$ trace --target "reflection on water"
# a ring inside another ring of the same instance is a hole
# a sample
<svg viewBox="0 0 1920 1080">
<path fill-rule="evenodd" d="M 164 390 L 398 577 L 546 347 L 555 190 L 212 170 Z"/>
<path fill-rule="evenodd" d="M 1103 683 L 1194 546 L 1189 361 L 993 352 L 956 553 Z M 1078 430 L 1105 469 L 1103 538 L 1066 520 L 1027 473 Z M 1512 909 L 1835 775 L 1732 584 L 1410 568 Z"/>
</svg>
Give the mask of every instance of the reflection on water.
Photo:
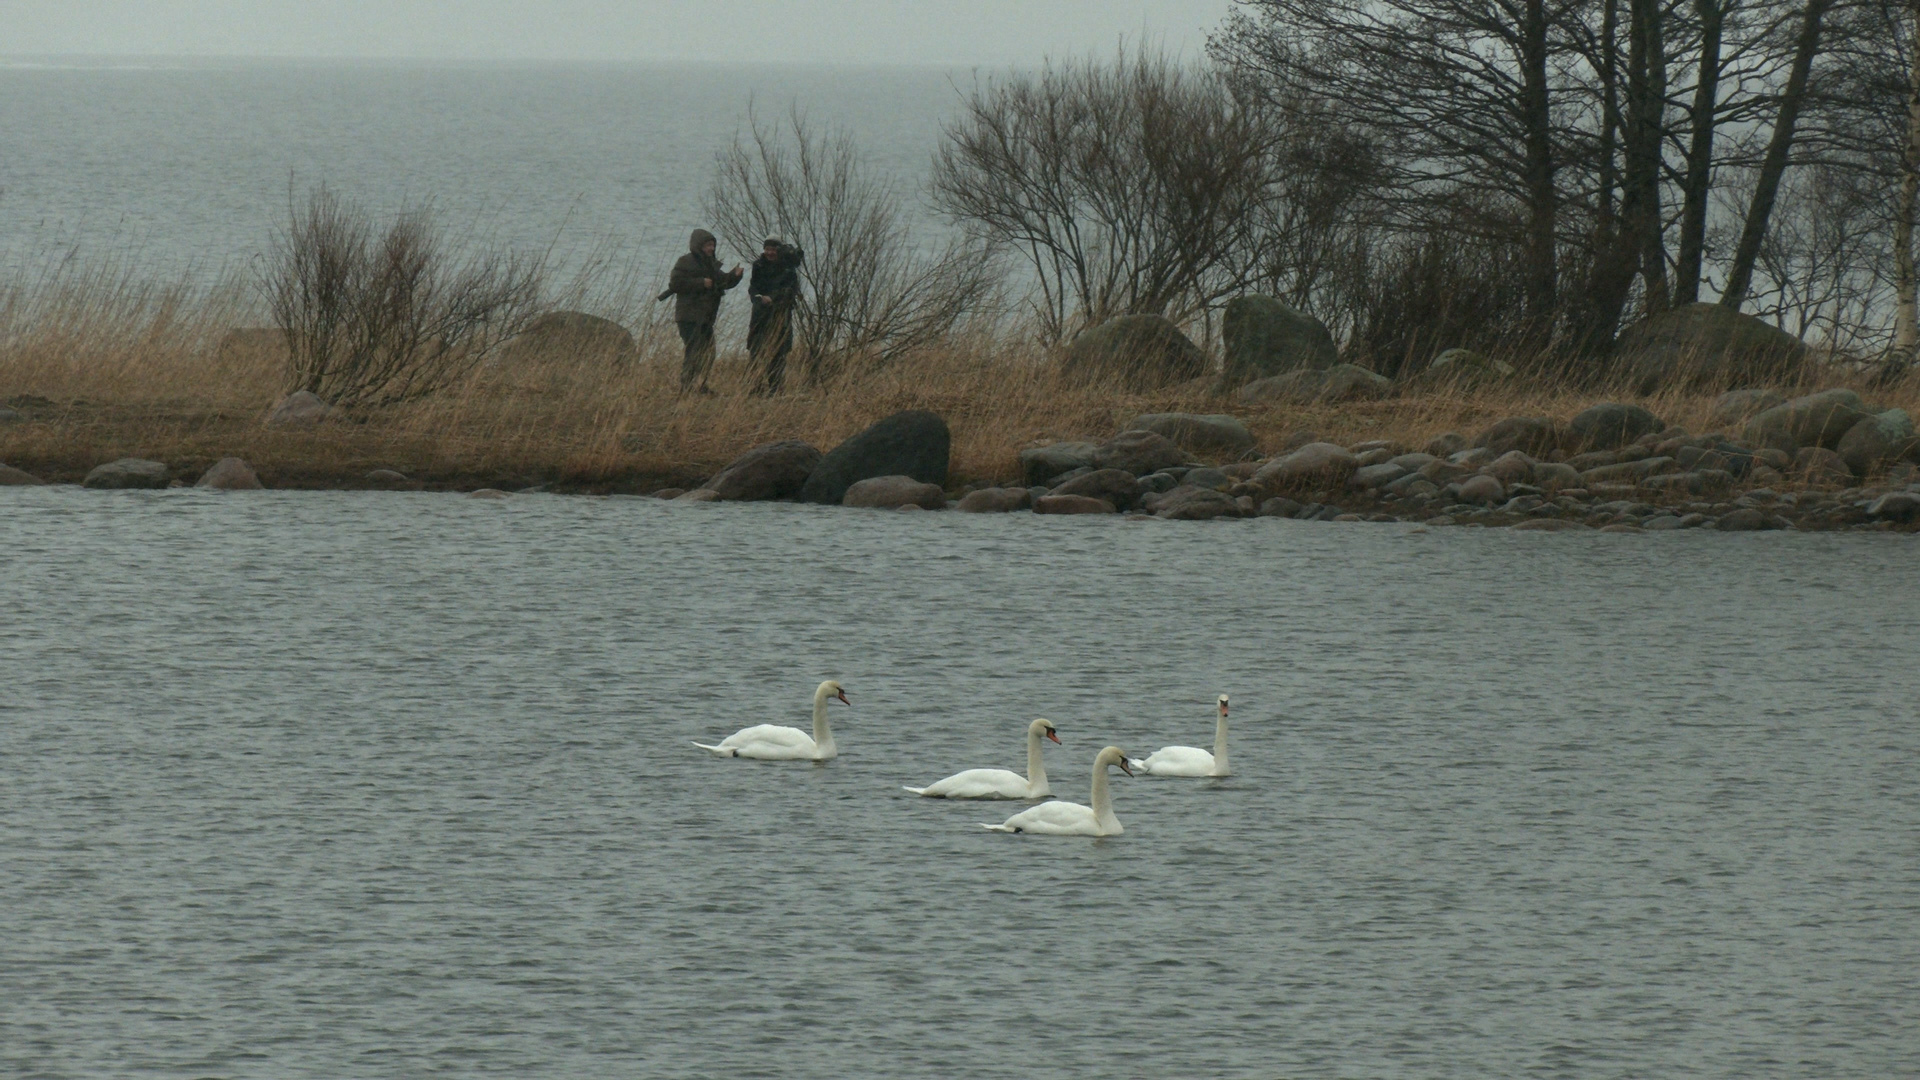
<svg viewBox="0 0 1920 1080">
<path fill-rule="evenodd" d="M 1890 1076 L 1920 1057 L 1920 927 L 1913 538 L 1876 535 L 1557 535 L 1262 520 L 1214 523 L 930 515 L 529 496 L 502 502 L 381 493 L 102 493 L 59 488 L 0 491 L 0 791 L 0 1073 L 37 1076 L 1202 1076 Z M 1009 805 L 922 801 L 900 790 L 970 765 L 1021 768 L 1025 722 L 1049 716 L 1066 744 L 1046 749 L 1056 793 L 1080 802 L 1099 746 L 1210 745 L 1215 693 L 1234 695 L 1234 777 L 1224 781 L 1113 778 L 1125 836 L 1103 842 L 987 834 Z M 813 685 L 841 679 L 855 704 L 834 714 L 841 758 L 825 766 L 716 760 L 688 744 L 762 720 L 805 725 Z"/>
</svg>

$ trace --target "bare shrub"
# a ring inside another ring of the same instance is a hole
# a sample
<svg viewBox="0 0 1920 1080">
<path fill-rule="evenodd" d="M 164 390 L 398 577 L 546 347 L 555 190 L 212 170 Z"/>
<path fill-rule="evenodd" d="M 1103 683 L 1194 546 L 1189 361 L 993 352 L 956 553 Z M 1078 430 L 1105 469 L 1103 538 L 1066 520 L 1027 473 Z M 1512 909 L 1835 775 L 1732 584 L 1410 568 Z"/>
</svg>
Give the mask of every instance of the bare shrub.
<svg viewBox="0 0 1920 1080">
<path fill-rule="evenodd" d="M 936 342 L 991 301 L 997 280 L 995 262 L 985 245 L 958 238 L 928 250 L 917 245 L 900 197 L 891 185 L 869 172 L 850 133 L 814 127 L 796 106 L 783 124 L 762 124 L 750 109 L 749 130 L 722 153 L 705 208 L 719 236 L 749 260 L 759 253 L 763 239 L 777 236 L 804 249 L 803 288 L 795 311 L 795 329 L 802 367 L 810 384 L 817 384 L 857 355 L 883 364 Z"/>
<path fill-rule="evenodd" d="M 450 251 L 426 207 L 404 210 L 378 237 L 369 214 L 321 187 L 311 192 L 304 210 L 289 203 L 289 226 L 274 238 L 262 284 L 274 321 L 285 332 L 290 356 L 289 390 L 308 390 L 341 407 L 394 404 L 430 395 L 469 373 L 539 312 L 544 275 L 543 259 L 510 252 L 482 251 L 462 257 Z"/>
<path fill-rule="evenodd" d="M 1210 69 L 1194 69 L 1144 47 L 1111 62 L 1064 62 L 975 88 L 962 118 L 950 125 L 934 163 L 934 201 L 949 217 L 1018 253 L 1035 272 L 1033 311 L 1047 337 L 1056 340 L 1119 314 L 1159 314 L 1184 323 L 1258 276 L 1263 250 L 1254 237 L 1271 181 L 1270 133 L 1256 110 L 1243 107 L 1224 78 Z"/>
</svg>

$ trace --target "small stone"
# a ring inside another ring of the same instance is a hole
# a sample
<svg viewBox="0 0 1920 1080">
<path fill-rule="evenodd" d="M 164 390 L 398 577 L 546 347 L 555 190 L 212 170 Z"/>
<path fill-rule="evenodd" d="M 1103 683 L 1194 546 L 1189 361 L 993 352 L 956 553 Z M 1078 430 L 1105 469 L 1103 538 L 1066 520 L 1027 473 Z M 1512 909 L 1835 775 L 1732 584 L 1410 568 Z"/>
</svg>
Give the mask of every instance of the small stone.
<svg viewBox="0 0 1920 1080">
<path fill-rule="evenodd" d="M 1429 440 L 1423 448 L 1423 452 L 1437 459 L 1445 459 L 1469 447 L 1469 440 L 1462 434 L 1455 432 L 1448 432 L 1436 436 Z"/>
<path fill-rule="evenodd" d="M 1271 497 L 1260 503 L 1258 511 L 1259 516 L 1266 517 L 1295 517 L 1303 507 L 1300 503 L 1286 497 Z"/>
<path fill-rule="evenodd" d="M 1024 478 L 1028 486 L 1044 485 L 1052 478 L 1079 468 L 1091 468 L 1092 457 L 1100 447 L 1092 442 L 1059 442 L 1047 446 L 1023 450 L 1019 454 Z"/>
<path fill-rule="evenodd" d="M 1533 478 L 1535 463 L 1531 456 L 1516 450 L 1503 455 L 1482 468 L 1486 474 L 1499 480 L 1504 484 L 1526 483 Z"/>
<path fill-rule="evenodd" d="M 163 462 L 132 458 L 123 458 L 94 468 L 89 472 L 83 481 L 85 487 L 97 489 L 155 489 L 167 487 L 170 471 Z"/>
<path fill-rule="evenodd" d="M 1559 431 L 1551 419 L 1543 417 L 1513 417 L 1497 422 L 1481 434 L 1474 445 L 1490 450 L 1495 458 L 1512 450 L 1520 450 L 1535 458 L 1543 458 L 1556 447 L 1559 441 Z"/>
<path fill-rule="evenodd" d="M 482 488 L 469 493 L 468 497 L 474 499 L 499 500 L 511 498 L 508 492 L 494 488 Z"/>
<path fill-rule="evenodd" d="M 676 502 L 700 503 L 720 501 L 718 493 L 710 489 L 702 488 L 696 488 L 675 496 L 672 501 Z"/>
<path fill-rule="evenodd" d="M 25 471 L 0 463 L 0 486 L 32 486 L 45 484 L 43 480 Z"/>
<path fill-rule="evenodd" d="M 1852 483 L 1854 476 L 1853 471 L 1839 453 L 1819 446 L 1806 446 L 1795 455 L 1794 470 L 1810 485 L 1830 487 L 1842 487 Z"/>
<path fill-rule="evenodd" d="M 1602 527 L 1598 531 L 1604 533 L 1643 533 L 1648 530 L 1643 527 L 1626 523 L 1615 523 Z"/>
<path fill-rule="evenodd" d="M 1669 531 L 1682 529 L 1682 518 L 1669 513 L 1664 513 L 1645 520 L 1642 524 L 1642 529 L 1646 531 Z"/>
<path fill-rule="evenodd" d="M 1033 513 L 1038 514 L 1111 514 L 1116 512 L 1114 505 L 1101 499 L 1078 495 L 1050 495 L 1036 499 L 1033 504 Z"/>
<path fill-rule="evenodd" d="M 1353 486 L 1370 490 L 1383 487 L 1408 474 L 1403 468 L 1390 462 L 1363 466 L 1356 470 L 1349 481 Z"/>
<path fill-rule="evenodd" d="M 1750 507 L 1735 510 L 1720 517 L 1717 528 L 1721 531 L 1758 531 L 1770 527 L 1768 516 L 1756 509 Z"/>
<path fill-rule="evenodd" d="M 1920 497 L 1912 493 L 1902 491 L 1885 494 L 1876 499 L 1867 509 L 1867 514 L 1874 518 L 1904 523 L 1912 522 L 1920 518 Z"/>
<path fill-rule="evenodd" d="M 1253 478 L 1253 482 L 1264 490 L 1276 493 L 1344 485 L 1357 467 L 1357 461 L 1345 448 L 1329 443 L 1311 443 L 1262 467 Z"/>
<path fill-rule="evenodd" d="M 1593 406 L 1576 415 L 1568 424 L 1568 438 L 1574 448 L 1585 451 L 1614 449 L 1661 430 L 1664 426 L 1651 412 L 1639 406 L 1610 402 Z"/>
<path fill-rule="evenodd" d="M 259 490 L 264 487 L 251 467 L 243 460 L 237 457 L 227 457 L 221 459 L 202 474 L 195 487 L 222 490 Z"/>
<path fill-rule="evenodd" d="M 1527 519 L 1512 526 L 1510 531 L 1540 531 L 1545 532 L 1568 531 L 1586 531 L 1590 527 L 1580 523 L 1559 518 L 1543 517 Z"/>
<path fill-rule="evenodd" d="M 663 500 L 671 501 L 676 499 L 682 495 L 686 494 L 687 489 L 674 487 L 670 487 L 660 489 L 652 493 L 652 497 Z"/>
<path fill-rule="evenodd" d="M 1494 476 L 1481 475 L 1468 478 L 1460 483 L 1459 498 L 1463 502 L 1481 505 L 1490 505 L 1505 501 L 1506 497 L 1504 485 Z"/>
<path fill-rule="evenodd" d="M 911 504 L 927 510 L 945 509 L 946 503 L 945 493 L 939 485 L 920 481 L 905 475 L 890 475 L 863 479 L 850 484 L 842 499 L 842 506 L 861 508 L 892 509 Z"/>
<path fill-rule="evenodd" d="M 264 420 L 264 427 L 290 430 L 311 429 L 325 420 L 333 408 L 323 399 L 311 392 L 303 390 L 289 395 L 270 409 Z"/>
<path fill-rule="evenodd" d="M 958 512 L 971 513 L 1000 513 L 1026 509 L 1032 504 L 1029 492 L 1023 488 L 987 488 L 971 492 L 961 498 L 955 508 Z"/>
<path fill-rule="evenodd" d="M 1120 510 L 1133 509 L 1141 495 L 1141 487 L 1133 473 L 1115 468 L 1102 468 L 1082 474 L 1054 487 L 1049 494 L 1084 496 L 1103 500 Z"/>
</svg>

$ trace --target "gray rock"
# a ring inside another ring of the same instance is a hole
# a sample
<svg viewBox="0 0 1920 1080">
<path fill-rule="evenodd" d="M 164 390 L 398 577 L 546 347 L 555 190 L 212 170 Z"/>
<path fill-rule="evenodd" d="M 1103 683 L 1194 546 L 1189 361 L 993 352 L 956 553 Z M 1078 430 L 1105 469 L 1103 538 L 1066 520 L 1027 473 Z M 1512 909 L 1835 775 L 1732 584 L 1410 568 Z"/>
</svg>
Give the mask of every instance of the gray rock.
<svg viewBox="0 0 1920 1080">
<path fill-rule="evenodd" d="M 1906 457 L 1920 442 L 1916 438 L 1914 422 L 1904 410 L 1895 408 L 1865 418 L 1854 424 L 1838 442 L 1835 449 L 1856 476 L 1863 477 L 1882 465 Z"/>
<path fill-rule="evenodd" d="M 1547 490 L 1552 491 L 1578 487 L 1581 481 L 1579 471 L 1566 463 L 1546 462 L 1538 462 L 1534 465 L 1532 482 Z"/>
<path fill-rule="evenodd" d="M 1187 486 L 1225 492 L 1237 482 L 1235 478 L 1218 469 L 1201 467 L 1187 471 L 1176 486 Z"/>
<path fill-rule="evenodd" d="M 561 310 L 539 315 L 521 332 L 503 346 L 493 363 L 503 367 L 522 367 L 541 362 L 559 362 L 582 366 L 609 367 L 627 364 L 636 359 L 638 352 L 633 336 L 625 327 L 611 320 L 583 312 Z"/>
<path fill-rule="evenodd" d="M 1209 520 L 1222 517 L 1243 517 L 1249 515 L 1237 500 L 1219 491 L 1182 485 L 1167 494 L 1150 496 L 1143 506 L 1158 517 L 1175 520 Z"/>
<path fill-rule="evenodd" d="M 1469 442 L 1465 436 L 1455 432 L 1448 432 L 1431 438 L 1423 448 L 1424 452 L 1438 459 L 1445 459 L 1469 447 Z"/>
<path fill-rule="evenodd" d="M 1051 478 L 1078 468 L 1090 468 L 1099 444 L 1088 442 L 1059 442 L 1047 446 L 1020 451 L 1023 476 L 1028 486 L 1045 485 Z"/>
<path fill-rule="evenodd" d="M 902 475 L 943 488 L 947 481 L 951 438 L 946 423 L 936 414 L 922 410 L 907 410 L 890 415 L 840 444 L 819 461 L 800 492 L 801 501 L 839 505 L 852 484 L 867 478 Z"/>
<path fill-rule="evenodd" d="M 1161 413 L 1139 415 L 1127 426 L 1128 430 L 1149 431 L 1162 436 L 1188 452 L 1214 454 L 1230 458 L 1238 458 L 1255 447 L 1254 437 L 1242 422 L 1233 416 L 1222 414 Z"/>
<path fill-rule="evenodd" d="M 1264 517 L 1280 517 L 1291 518 L 1296 516 L 1303 508 L 1302 504 L 1285 497 L 1272 497 L 1261 502 L 1258 511 L 1258 515 Z"/>
<path fill-rule="evenodd" d="M 1651 412 L 1639 406 L 1613 402 L 1596 405 L 1582 411 L 1569 421 L 1567 430 L 1568 440 L 1573 448 L 1581 451 L 1612 450 L 1631 443 L 1645 435 L 1663 430 L 1664 426 Z"/>
<path fill-rule="evenodd" d="M 1449 463 L 1466 469 L 1480 469 L 1497 460 L 1501 453 L 1485 447 L 1474 447 L 1455 454 L 1449 459 Z"/>
<path fill-rule="evenodd" d="M 1084 382 L 1111 382 L 1132 390 L 1150 390 L 1196 379 L 1206 374 L 1209 359 L 1175 324 L 1160 315 L 1123 315 L 1081 332 L 1062 352 L 1061 369 L 1069 378 Z"/>
<path fill-rule="evenodd" d="M 1551 419 L 1543 417 L 1512 417 L 1495 423 L 1480 435 L 1473 446 L 1490 450 L 1495 457 L 1518 449 L 1536 459 L 1547 457 L 1560 441 L 1557 427 Z"/>
<path fill-rule="evenodd" d="M 1337 349 L 1329 329 L 1316 318 L 1298 311 L 1273 297 L 1245 294 L 1227 303 L 1222 315 L 1222 336 L 1224 348 L 1224 379 L 1230 387 L 1300 368 L 1325 369 L 1337 365 Z"/>
<path fill-rule="evenodd" d="M 264 488 L 253 469 L 243 460 L 237 457 L 225 457 L 218 461 L 201 475 L 195 487 L 222 490 L 260 490 Z"/>
<path fill-rule="evenodd" d="M 1649 489 L 1680 494 L 1701 495 L 1715 494 L 1729 490 L 1735 481 L 1732 475 L 1722 470 L 1698 470 L 1666 473 L 1647 477 L 1641 483 Z"/>
<path fill-rule="evenodd" d="M 1758 413 L 1785 403 L 1787 399 L 1777 392 L 1765 389 L 1750 388 L 1727 391 L 1716 400 L 1709 415 L 1709 423 L 1717 429 L 1733 429 Z"/>
<path fill-rule="evenodd" d="M 303 390 L 289 395 L 270 409 L 264 421 L 264 427 L 291 430 L 310 429 L 320 424 L 331 413 L 331 406 L 317 395 Z"/>
<path fill-rule="evenodd" d="M 1748 443 L 1792 453 L 1799 448 L 1817 446 L 1833 449 L 1849 429 L 1870 414 L 1856 392 L 1844 389 L 1833 389 L 1798 398 L 1755 415 L 1746 424 L 1742 434 Z"/>
<path fill-rule="evenodd" d="M 1425 466 L 1442 459 L 1430 453 L 1416 452 L 1397 456 L 1390 459 L 1391 463 L 1398 465 L 1410 472 L 1418 471 Z"/>
<path fill-rule="evenodd" d="M 1355 446 L 1348 449 L 1356 456 L 1356 460 L 1360 467 L 1365 467 L 1390 462 L 1396 455 L 1392 449 L 1384 447 L 1375 447 Z"/>
<path fill-rule="evenodd" d="M 1489 506 L 1506 501 L 1504 484 L 1494 477 L 1486 475 L 1479 475 L 1466 478 L 1460 483 L 1458 496 L 1461 502 L 1484 506 Z"/>
<path fill-rule="evenodd" d="M 1339 364 L 1327 369 L 1299 369 L 1246 384 L 1236 391 L 1235 399 L 1248 404 L 1269 403 L 1308 404 L 1322 402 L 1332 403 L 1359 400 L 1370 400 L 1388 396 L 1393 390 L 1392 382 L 1378 374 L 1351 364 Z"/>
<path fill-rule="evenodd" d="M 1536 463 L 1533 458 L 1516 449 L 1505 454 L 1483 467 L 1483 471 L 1499 480 L 1506 485 L 1531 482 L 1534 474 Z"/>
<path fill-rule="evenodd" d="M 1616 360 L 1629 374 L 1641 394 L 1650 394 L 1665 387 L 1719 390 L 1798 378 L 1806 359 L 1807 350 L 1800 340 L 1757 318 L 1714 303 L 1691 303 L 1669 309 L 1625 329 L 1616 340 Z"/>
<path fill-rule="evenodd" d="M 1049 494 L 1082 496 L 1102 499 L 1117 509 L 1123 510 L 1132 508 L 1140 498 L 1140 487 L 1134 473 L 1119 469 L 1103 468 L 1076 477 L 1054 488 Z"/>
<path fill-rule="evenodd" d="M 1868 515 L 1874 518 L 1904 523 L 1920 520 L 1920 495 L 1903 491 L 1889 493 L 1881 496 L 1870 505 L 1867 510 Z"/>
<path fill-rule="evenodd" d="M 1680 471 L 1681 467 L 1676 459 L 1668 457 L 1649 457 L 1591 469 L 1580 474 L 1582 484 L 1590 488 L 1596 484 L 1623 483 L 1637 483 L 1653 476 Z"/>
<path fill-rule="evenodd" d="M 419 490 L 423 485 L 399 472 L 391 469 L 375 469 L 364 475 L 363 482 L 369 487 L 386 490 Z"/>
<path fill-rule="evenodd" d="M 798 440 L 784 440 L 758 445 L 736 458 L 702 486 L 717 493 L 719 501 L 760 501 L 790 499 L 800 494 L 824 456 L 815 448 Z"/>
<path fill-rule="evenodd" d="M 1034 500 L 1033 513 L 1046 515 L 1059 514 L 1063 515 L 1086 514 L 1113 514 L 1116 508 L 1105 500 L 1079 495 L 1048 495 Z"/>
<path fill-rule="evenodd" d="M 1647 531 L 1668 531 L 1679 530 L 1682 526 L 1680 517 L 1669 513 L 1664 513 L 1648 519 L 1642 524 L 1642 528 Z"/>
<path fill-rule="evenodd" d="M 1411 388 L 1424 391 L 1444 387 L 1459 389 L 1468 389 L 1511 378 L 1515 375 L 1515 369 L 1506 362 L 1489 358 L 1475 351 L 1463 348 L 1451 348 L 1440 353 L 1424 368 L 1406 380 Z"/>
<path fill-rule="evenodd" d="M 955 508 L 958 512 L 973 513 L 999 513 L 1027 509 L 1031 504 L 1031 496 L 1026 488 L 988 488 L 969 493 L 961 498 Z"/>
<path fill-rule="evenodd" d="M 1270 493 L 1281 493 L 1338 487 L 1345 484 L 1357 467 L 1355 457 L 1342 447 L 1328 443 L 1311 443 L 1261 467 L 1252 478 L 1253 484 Z"/>
<path fill-rule="evenodd" d="M 1417 473 L 1411 473 L 1386 485 L 1385 492 L 1391 496 L 1409 498 L 1430 498 L 1439 493 L 1440 487 L 1428 478 Z"/>
<path fill-rule="evenodd" d="M 1389 462 L 1375 465 L 1363 466 L 1355 470 L 1350 481 L 1353 486 L 1368 489 L 1382 488 L 1408 474 L 1407 470 L 1398 465 Z"/>
<path fill-rule="evenodd" d="M 912 505 L 929 510 L 945 509 L 946 503 L 945 494 L 939 485 L 920 481 L 905 475 L 890 475 L 863 479 L 849 486 L 842 500 L 842 506 L 864 508 L 891 509 Z"/>
<path fill-rule="evenodd" d="M 1144 492 L 1165 492 L 1177 486 L 1180 482 L 1180 477 L 1169 471 L 1161 470 L 1139 478 L 1139 483 Z"/>
<path fill-rule="evenodd" d="M 1540 517 L 1527 519 L 1512 526 L 1510 531 L 1536 531 L 1547 532 L 1570 531 L 1592 531 L 1590 526 L 1562 518 Z"/>
<path fill-rule="evenodd" d="M 1096 448 L 1090 463 L 1097 469 L 1119 469 L 1137 476 L 1149 474 L 1167 468 L 1185 465 L 1190 460 L 1187 452 L 1165 437 L 1149 431 L 1126 431 Z"/>
<path fill-rule="evenodd" d="M 167 487 L 169 480 L 169 469 L 163 462 L 132 458 L 123 458 L 94 468 L 88 473 L 83 482 L 85 487 L 100 489 L 154 489 Z"/>
<path fill-rule="evenodd" d="M 45 484 L 43 480 L 27 472 L 4 464 L 0 464 L 0 486 L 32 486 Z"/>
<path fill-rule="evenodd" d="M 467 497 L 472 499 L 493 500 L 504 500 L 512 497 L 507 491 L 494 488 L 483 488 L 470 492 Z"/>
<path fill-rule="evenodd" d="M 1716 527 L 1721 531 L 1760 531 L 1768 528 L 1772 525 L 1769 516 L 1754 508 L 1741 508 L 1721 516 Z"/>
<path fill-rule="evenodd" d="M 671 501 L 676 502 L 698 503 L 715 502 L 719 501 L 718 493 L 706 488 L 696 488 L 679 494 L 673 497 Z"/>
<path fill-rule="evenodd" d="M 1837 452 L 1816 446 L 1809 446 L 1799 451 L 1794 457 L 1793 469 L 1807 483 L 1814 486 L 1833 487 L 1845 487 L 1854 481 L 1853 471 Z"/>
</svg>

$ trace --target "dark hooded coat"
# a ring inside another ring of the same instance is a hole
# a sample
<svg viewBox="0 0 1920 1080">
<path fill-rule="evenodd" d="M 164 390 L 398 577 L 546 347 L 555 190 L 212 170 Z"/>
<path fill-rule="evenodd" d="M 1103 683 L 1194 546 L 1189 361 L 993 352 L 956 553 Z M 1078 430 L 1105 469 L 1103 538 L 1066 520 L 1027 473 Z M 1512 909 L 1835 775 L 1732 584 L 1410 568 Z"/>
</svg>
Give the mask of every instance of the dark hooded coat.
<svg viewBox="0 0 1920 1080">
<path fill-rule="evenodd" d="M 691 235 L 688 254 L 682 256 L 674 263 L 667 290 L 675 296 L 675 320 L 682 323 L 713 324 L 724 292 L 738 286 L 742 274 L 725 272 L 717 255 L 709 256 L 702 251 L 705 244 L 716 239 L 713 234 L 704 229 L 694 229 Z M 710 288 L 702 282 L 709 279 L 714 283 Z"/>
</svg>

